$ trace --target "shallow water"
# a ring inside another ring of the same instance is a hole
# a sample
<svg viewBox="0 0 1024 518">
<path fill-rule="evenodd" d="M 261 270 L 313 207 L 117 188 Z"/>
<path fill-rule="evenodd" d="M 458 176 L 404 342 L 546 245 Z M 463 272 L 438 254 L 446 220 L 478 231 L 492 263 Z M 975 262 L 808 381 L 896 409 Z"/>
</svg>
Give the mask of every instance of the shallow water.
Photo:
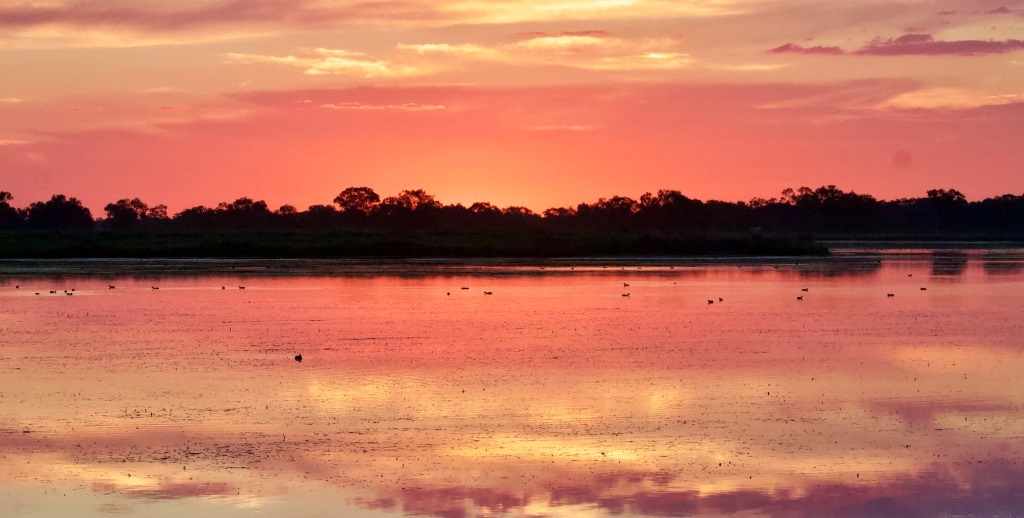
<svg viewBox="0 0 1024 518">
<path fill-rule="evenodd" d="M 493 262 L 149 261 L 0 262 L 0 516 L 251 516 L 1012 516 L 1024 514 L 1024 252 L 1005 247 L 997 250 L 850 250 L 818 260 L 556 261 L 534 264 Z"/>
</svg>

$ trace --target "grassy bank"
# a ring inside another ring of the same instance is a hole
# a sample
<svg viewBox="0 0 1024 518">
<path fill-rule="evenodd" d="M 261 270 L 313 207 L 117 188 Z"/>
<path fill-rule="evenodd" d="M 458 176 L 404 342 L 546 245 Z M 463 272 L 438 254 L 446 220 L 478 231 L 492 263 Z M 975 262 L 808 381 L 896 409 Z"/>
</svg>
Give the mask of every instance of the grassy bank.
<svg viewBox="0 0 1024 518">
<path fill-rule="evenodd" d="M 604 256 L 698 256 L 721 255 L 732 256 L 827 255 L 828 249 L 809 240 L 745 235 L 679 236 L 640 235 L 627 233 L 587 234 L 489 234 L 404 233 L 400 234 L 347 232 L 328 233 L 293 231 L 239 232 L 226 231 L 156 233 L 109 232 L 83 233 L 39 232 L 0 234 L 0 258 L 143 258 L 162 257 L 261 258 L 360 258 L 367 257 L 422 258 L 446 257 L 459 258 L 481 257 L 538 258 Z"/>
</svg>

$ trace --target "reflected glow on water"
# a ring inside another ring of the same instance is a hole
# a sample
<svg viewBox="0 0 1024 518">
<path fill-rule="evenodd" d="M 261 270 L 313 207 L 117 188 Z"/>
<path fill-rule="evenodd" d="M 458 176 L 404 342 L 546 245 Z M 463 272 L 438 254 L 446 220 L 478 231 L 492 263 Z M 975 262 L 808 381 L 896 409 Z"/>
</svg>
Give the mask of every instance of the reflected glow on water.
<svg viewBox="0 0 1024 518">
<path fill-rule="evenodd" d="M 760 514 L 770 516 L 930 516 L 938 514 L 1009 515 L 1024 513 L 1024 352 L 1024 284 L 1016 251 L 859 253 L 802 263 L 596 264 L 529 266 L 297 265 L 166 275 L 113 264 L 0 268 L 0 501 L 15 502 L 11 516 L 107 515 L 264 514 L 275 516 L 647 516 Z"/>
</svg>

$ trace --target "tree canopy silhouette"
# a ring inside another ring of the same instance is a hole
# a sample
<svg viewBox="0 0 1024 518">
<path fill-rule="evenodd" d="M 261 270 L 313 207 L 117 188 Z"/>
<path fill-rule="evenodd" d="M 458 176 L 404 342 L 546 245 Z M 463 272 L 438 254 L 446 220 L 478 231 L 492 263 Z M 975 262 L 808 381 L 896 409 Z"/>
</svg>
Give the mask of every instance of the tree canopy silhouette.
<svg viewBox="0 0 1024 518">
<path fill-rule="evenodd" d="M 15 229 L 21 226 L 24 219 L 23 215 L 16 209 L 9 204 L 13 199 L 12 194 L 6 191 L 0 191 L 0 229 Z"/>
<path fill-rule="evenodd" d="M 377 208 L 380 203 L 380 196 L 369 187 L 350 187 L 345 189 L 337 196 L 333 200 L 335 204 L 339 205 L 341 211 L 347 214 L 366 216 Z"/>
<path fill-rule="evenodd" d="M 168 218 L 166 205 L 158 205 L 152 208 L 138 198 L 122 199 L 106 205 L 105 210 L 107 217 L 105 222 L 110 228 L 119 229 L 128 229 L 135 228 L 144 222 L 164 220 Z"/>
<path fill-rule="evenodd" d="M 53 230 L 90 230 L 93 226 L 93 220 L 90 211 L 78 199 L 73 197 L 69 198 L 62 194 L 52 195 L 49 201 L 32 203 L 27 210 L 27 223 L 30 228 Z"/>
<path fill-rule="evenodd" d="M 573 254 L 686 253 L 692 250 L 722 250 L 723 235 L 733 239 L 732 250 L 743 253 L 764 248 L 737 248 L 739 240 L 775 236 L 788 237 L 929 239 L 944 238 L 998 239 L 1024 240 L 1024 196 L 1008 194 L 971 202 L 957 189 L 930 189 L 923 197 L 885 201 L 830 185 L 783 190 L 778 196 L 741 202 L 693 199 L 676 190 L 661 190 L 636 197 L 614 196 L 572 206 L 549 208 L 540 214 L 521 206 L 500 207 L 485 201 L 446 205 L 422 189 L 405 190 L 383 199 L 370 187 L 348 187 L 335 196 L 333 205 L 317 204 L 302 210 L 287 204 L 272 212 L 264 200 L 242 197 L 213 207 L 194 206 L 169 217 L 165 205 L 150 206 L 138 198 L 125 198 L 105 205 L 105 218 L 96 221 L 78 199 L 59 194 L 21 209 L 12 206 L 13 195 L 0 191 L 0 230 L 9 233 L 61 230 L 81 234 L 98 233 L 154 235 L 158 233 L 201 236 L 194 250 L 226 254 L 243 253 L 230 245 L 231 239 L 271 232 L 262 249 L 270 250 L 296 232 L 303 234 L 303 254 L 468 254 L 485 249 L 492 254 Z M 172 238 L 159 238 L 155 242 L 170 243 Z"/>
</svg>

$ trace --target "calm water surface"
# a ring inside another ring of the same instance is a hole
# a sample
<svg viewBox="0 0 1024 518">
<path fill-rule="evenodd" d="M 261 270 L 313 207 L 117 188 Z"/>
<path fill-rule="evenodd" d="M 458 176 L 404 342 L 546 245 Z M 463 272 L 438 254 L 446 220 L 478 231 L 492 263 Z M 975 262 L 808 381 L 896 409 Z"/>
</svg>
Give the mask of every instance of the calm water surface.
<svg viewBox="0 0 1024 518">
<path fill-rule="evenodd" d="M 806 261 L 605 262 L 448 265 L 428 262 L 376 265 L 324 262 L 0 262 L 0 516 L 567 516 L 1024 516 L 1024 253 L 1020 250 L 959 250 L 847 251 L 829 259 Z"/>
</svg>

